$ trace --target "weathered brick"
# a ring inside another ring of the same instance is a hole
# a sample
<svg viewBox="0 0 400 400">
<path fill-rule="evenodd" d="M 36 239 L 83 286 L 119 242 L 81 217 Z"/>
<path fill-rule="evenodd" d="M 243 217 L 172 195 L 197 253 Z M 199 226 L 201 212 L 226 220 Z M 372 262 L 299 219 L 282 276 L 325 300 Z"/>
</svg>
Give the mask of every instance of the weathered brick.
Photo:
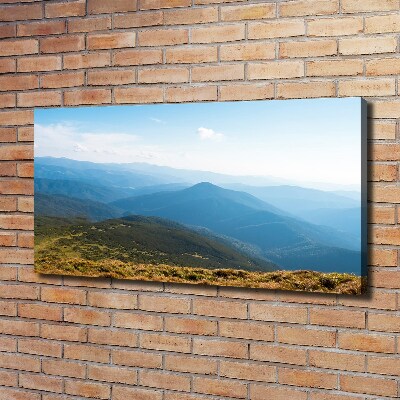
<svg viewBox="0 0 400 400">
<path fill-rule="evenodd" d="M 52 37 L 40 38 L 40 49 L 42 53 L 57 53 L 70 52 L 84 50 L 85 46 L 85 39 L 83 35 L 65 35 L 67 36 Z"/>
<path fill-rule="evenodd" d="M 188 43 L 189 37 L 189 33 L 187 29 L 158 29 L 156 30 L 146 30 L 138 32 L 138 42 L 140 46 L 163 46 L 182 44 Z"/>
<path fill-rule="evenodd" d="M 259 19 L 274 18 L 276 14 L 275 4 L 251 4 L 249 5 L 245 5 L 222 7 L 221 10 L 221 21 L 233 21 L 250 20 Z"/>
<path fill-rule="evenodd" d="M 165 320 L 165 330 L 169 332 L 179 333 L 183 333 L 197 335 L 215 335 L 217 332 L 217 325 L 216 321 L 210 321 L 203 319 L 184 318 L 166 317 Z"/>
<path fill-rule="evenodd" d="M 278 83 L 277 88 L 277 98 L 306 98 L 327 97 L 331 97 L 335 95 L 335 84 L 332 82 L 317 82 L 313 82 L 305 83 Z"/>
<path fill-rule="evenodd" d="M 274 306 L 274 305 L 259 303 L 250 303 L 249 310 L 250 318 L 255 320 L 270 321 L 284 322 L 297 323 L 301 323 L 305 324 L 307 321 L 307 309 L 303 307 Z"/>
<path fill-rule="evenodd" d="M 134 83 L 136 79 L 134 70 L 124 70 L 118 69 L 120 70 L 94 71 L 89 71 L 87 75 L 87 79 L 88 85 L 109 85 L 111 84 L 116 85 L 120 85 Z"/>
<path fill-rule="evenodd" d="M 400 358 L 392 358 L 385 356 L 368 356 L 368 372 L 374 373 L 382 375 L 387 375 L 400 376 Z"/>
<path fill-rule="evenodd" d="M 328 347 L 334 347 L 336 342 L 336 332 L 331 330 L 311 329 L 307 329 L 295 327 L 283 326 L 278 326 L 276 331 L 277 337 L 277 341 L 283 343 L 299 345 L 315 346 Z"/>
<path fill-rule="evenodd" d="M 98 346 L 79 344 L 64 344 L 64 358 L 69 359 L 89 361 L 97 362 L 102 363 L 108 363 L 110 358 L 110 349 L 102 348 Z"/>
<path fill-rule="evenodd" d="M 217 375 L 217 361 L 206 358 L 194 357 L 190 356 L 170 355 L 165 355 L 165 368 L 172 371 L 202 374 L 209 375 Z"/>
<path fill-rule="evenodd" d="M 18 93 L 17 98 L 17 103 L 19 107 L 35 107 L 54 106 L 61 105 L 61 92 L 57 91 L 43 91 L 35 92 L 31 91 L 33 92 Z"/>
<path fill-rule="evenodd" d="M 366 75 L 372 76 L 387 75 L 396 75 L 400 74 L 400 58 L 382 58 L 370 60 L 366 62 Z"/>
<path fill-rule="evenodd" d="M 86 2 L 83 0 L 76 0 L 72 1 L 57 3 L 45 3 L 45 17 L 48 18 L 69 17 L 80 16 L 84 16 L 86 13 Z"/>
<path fill-rule="evenodd" d="M 371 167 L 370 168 L 370 179 L 373 181 L 387 181 L 385 182 L 395 181 L 397 178 L 397 165 L 395 164 L 379 164 L 373 163 Z"/>
<path fill-rule="evenodd" d="M 91 343 L 112 345 L 128 347 L 137 347 L 138 341 L 138 335 L 132 332 L 120 330 L 120 331 L 115 330 L 99 329 L 90 328 L 88 333 L 88 341 Z"/>
<path fill-rule="evenodd" d="M 44 304 L 40 304 L 20 303 L 18 306 L 18 315 L 23 318 L 40 319 L 54 321 L 62 321 L 62 308 L 57 306 L 53 306 Z"/>
<path fill-rule="evenodd" d="M 338 90 L 339 96 L 361 96 L 365 97 L 370 96 L 394 96 L 396 93 L 396 83 L 394 79 L 384 78 L 386 79 L 360 79 L 345 81 L 340 81 L 338 86 Z"/>
<path fill-rule="evenodd" d="M 72 381 L 66 380 L 65 383 L 65 393 L 68 394 L 90 398 L 105 399 L 109 399 L 111 391 L 110 386 L 105 384 L 89 382 L 87 381 L 75 381 L 77 380 Z"/>
<path fill-rule="evenodd" d="M 193 387 L 195 392 L 214 395 L 218 396 L 240 398 L 245 399 L 247 394 L 247 385 L 241 382 L 236 382 L 232 380 L 214 379 L 210 378 L 196 377 L 193 380 Z"/>
<path fill-rule="evenodd" d="M 283 62 L 277 61 L 275 62 L 271 62 L 256 64 L 258 63 L 253 63 L 248 66 L 247 75 L 248 79 L 252 80 L 259 79 L 282 79 L 300 77 L 304 76 L 304 63 L 301 61 L 285 61 Z"/>
<path fill-rule="evenodd" d="M 117 33 L 92 34 L 87 37 L 87 48 L 90 50 L 109 49 L 131 47 L 135 46 L 136 32 L 119 32 Z"/>
<path fill-rule="evenodd" d="M 143 386 L 153 387 L 161 389 L 177 390 L 185 392 L 190 392 L 190 377 L 186 376 L 173 374 L 164 372 L 153 371 L 149 370 L 143 370 L 140 374 L 139 380 L 139 384 Z"/>
<path fill-rule="evenodd" d="M 163 321 L 162 317 L 155 315 L 146 314 L 138 313 L 125 313 L 119 312 L 114 315 L 114 321 L 113 325 L 117 327 L 121 327 L 135 329 L 155 331 L 161 331 L 163 326 Z"/>
<path fill-rule="evenodd" d="M 133 385 L 137 384 L 137 371 L 132 369 L 119 367 L 102 366 L 94 365 L 88 365 L 88 378 L 92 380 L 108 382 L 116 383 Z"/>
<path fill-rule="evenodd" d="M 396 38 L 392 37 L 364 37 L 360 38 L 351 38 L 339 39 L 339 53 L 343 55 L 352 55 L 371 54 L 388 53 L 392 53 L 396 51 L 397 46 L 397 42 Z"/>
<path fill-rule="evenodd" d="M 321 15 L 325 15 L 336 14 L 339 10 L 339 4 L 338 0 L 294 0 L 296 1 L 284 2 L 279 4 L 279 15 L 283 17 L 294 16 Z"/>
<path fill-rule="evenodd" d="M 38 77 L 35 75 L 25 75 L 21 76 L 15 75 L 2 75 L 0 78 L 0 91 L 4 91 L 25 90 L 34 89 L 38 88 Z M 18 111 L 14 112 L 17 113 Z"/>
<path fill-rule="evenodd" d="M 111 2 L 107 0 L 87 0 L 88 13 L 91 14 L 114 13 L 119 12 L 124 12 L 135 11 L 137 6 L 137 0 L 114 0 Z"/>
<path fill-rule="evenodd" d="M 111 17 L 102 16 L 101 17 L 97 17 L 82 19 L 72 19 L 68 21 L 68 33 L 88 32 L 99 31 L 107 30 L 111 28 Z"/>
<path fill-rule="evenodd" d="M 329 60 L 307 61 L 306 64 L 306 76 L 355 76 L 363 74 L 363 61 L 355 59 L 347 59 L 345 60 Z"/>
<path fill-rule="evenodd" d="M 79 69 L 86 68 L 103 67 L 111 65 L 111 58 L 109 52 L 100 52 L 98 51 L 94 53 L 78 54 L 70 54 L 64 55 L 63 59 L 64 63 L 64 69 Z"/>
<path fill-rule="evenodd" d="M 299 386 L 319 388 L 332 389 L 336 389 L 337 385 L 337 375 L 332 373 L 321 372 L 300 370 L 285 368 L 278 368 L 278 382 L 283 384 Z"/>
<path fill-rule="evenodd" d="M 191 0 L 141 0 L 140 7 L 141 10 L 154 9 L 170 8 L 181 7 L 186 7 L 191 5 Z"/>
<path fill-rule="evenodd" d="M 365 356 L 363 355 L 343 353 L 339 353 L 335 351 L 328 351 L 310 350 L 309 356 L 310 358 L 310 366 L 317 367 L 317 368 L 334 369 L 348 371 L 364 372 L 365 368 Z"/>
<path fill-rule="evenodd" d="M 189 69 L 180 67 L 181 68 L 171 68 L 143 69 L 139 70 L 138 75 L 138 83 L 174 83 L 189 82 Z"/>
<path fill-rule="evenodd" d="M 117 103 L 154 103 L 163 101 L 163 92 L 162 88 L 158 87 L 131 87 L 129 88 L 119 88 L 115 89 L 114 94 L 116 104 Z"/>
<path fill-rule="evenodd" d="M 234 24 L 230 25 L 224 25 L 211 27 L 201 28 L 193 28 L 191 31 L 191 43 L 206 43 L 225 42 L 236 41 L 244 39 L 245 35 L 245 26 L 242 24 Z"/>
<path fill-rule="evenodd" d="M 259 23 L 250 23 L 248 29 L 248 39 L 267 39 L 288 37 L 292 37 L 301 36 L 305 34 L 305 28 L 304 21 L 300 20 L 276 20 L 267 22 Z"/>
<path fill-rule="evenodd" d="M 174 48 L 170 48 L 166 49 L 166 63 L 172 63 L 183 64 L 213 62 L 217 61 L 217 47 L 201 46 L 196 47 Z M 161 55 L 160 57 L 160 63 L 161 61 Z"/>
<path fill-rule="evenodd" d="M 371 12 L 374 11 L 385 11 L 398 10 L 398 4 L 396 0 L 366 0 L 362 1 L 354 0 L 342 0 L 341 4 L 342 8 L 342 12 L 347 13 Z"/>
<path fill-rule="evenodd" d="M 2 40 L 0 43 L 0 56 L 24 55 L 29 54 L 37 54 L 39 49 L 38 40 L 34 39 L 20 39 L 16 40 Z"/>
<path fill-rule="evenodd" d="M 252 84 L 236 84 L 220 86 L 219 89 L 219 97 L 221 101 L 238 100 L 252 100 L 274 98 L 274 86 L 271 82 L 267 84 L 258 85 Z"/>
<path fill-rule="evenodd" d="M 218 19 L 218 9 L 211 7 L 204 8 L 190 9 L 168 11 L 164 12 L 164 25 L 184 25 L 216 22 Z"/>
<path fill-rule="evenodd" d="M 135 65 L 158 64 L 162 63 L 162 50 L 156 49 L 147 50 L 141 49 L 135 49 L 133 50 L 126 50 L 115 52 L 113 55 L 113 65 L 120 66 Z"/>
<path fill-rule="evenodd" d="M 314 40 L 310 41 L 300 41 L 284 42 L 280 43 L 279 48 L 279 53 L 281 58 L 287 58 L 310 57 L 315 57 L 335 55 L 337 52 L 337 44 L 335 40 Z"/>
<path fill-rule="evenodd" d="M 245 61 L 260 60 L 271 59 L 275 58 L 275 43 L 245 43 L 244 44 L 240 44 L 222 45 L 220 48 L 220 57 L 221 61 Z"/>
<path fill-rule="evenodd" d="M 117 28 L 130 28 L 151 26 L 162 25 L 163 23 L 163 14 L 160 10 L 155 12 L 141 13 L 118 14 L 113 17 L 114 27 Z"/>
<path fill-rule="evenodd" d="M 148 334 L 142 333 L 140 337 L 140 344 L 142 348 L 149 349 L 157 350 L 174 351 L 185 353 L 190 353 L 190 339 L 180 336 L 174 335 Z"/>
<path fill-rule="evenodd" d="M 161 368 L 162 364 L 162 355 L 143 351 L 143 349 L 137 350 L 112 350 L 112 356 L 113 364 L 128 366 L 136 367 L 149 368 Z"/>
<path fill-rule="evenodd" d="M 250 359 L 255 360 L 289 364 L 302 365 L 306 365 L 306 360 L 307 355 L 306 350 L 301 349 L 292 347 L 267 344 L 250 343 Z"/>
<path fill-rule="evenodd" d="M 369 352 L 384 353 L 393 353 L 395 346 L 395 338 L 390 336 L 381 336 L 369 334 L 361 333 L 339 332 L 339 348 L 350 350 L 356 350 Z"/>
<path fill-rule="evenodd" d="M 395 226 L 389 227 L 378 227 L 372 226 L 369 238 L 368 239 L 369 243 L 389 245 L 400 245 L 400 231 L 399 227 Z"/>
<path fill-rule="evenodd" d="M 65 27 L 66 27 L 65 21 L 39 21 L 41 22 L 21 23 L 17 25 L 17 36 L 44 36 L 56 34 L 61 34 L 66 31 Z"/>
<path fill-rule="evenodd" d="M 395 224 L 395 207 L 379 207 L 375 206 L 377 207 L 369 207 L 369 212 L 368 216 L 369 220 L 370 223 L 391 224 Z"/>
<path fill-rule="evenodd" d="M 37 19 L 41 19 L 43 15 L 42 10 L 42 5 L 39 3 L 34 3 L 32 4 L 26 4 L 6 6 L 2 6 L 1 13 L 1 18 L 2 22 L 9 21 L 16 21 L 20 20 L 23 21 Z"/>
<path fill-rule="evenodd" d="M 340 386 L 342 390 L 351 392 L 356 393 L 362 393 L 374 395 L 388 396 L 392 397 L 397 395 L 397 382 L 394 380 L 384 379 L 372 377 L 358 376 L 344 375 L 340 375 Z"/>
<path fill-rule="evenodd" d="M 64 377 L 81 378 L 86 378 L 86 365 L 81 363 L 67 361 L 61 360 L 56 360 L 46 359 L 42 361 L 42 371 L 47 375 L 52 375 Z"/>
<path fill-rule="evenodd" d="M 270 398 L 276 400 L 285 400 L 289 399 L 294 400 L 307 400 L 307 392 L 303 391 L 280 387 L 276 386 L 252 384 L 250 387 L 250 400 L 262 400 Z"/>
<path fill-rule="evenodd" d="M 247 358 L 247 345 L 241 342 L 224 340 L 210 340 L 197 338 L 193 338 L 193 353 L 195 354 L 213 356 L 219 356 L 233 358 Z"/>
<path fill-rule="evenodd" d="M 18 338 L 18 352 L 43 356 L 54 357 L 61 357 L 62 353 L 62 344 L 47 340 L 40 339 L 26 338 Z"/>
<path fill-rule="evenodd" d="M 100 104 L 111 103 L 111 89 L 83 89 L 81 90 L 68 91 L 64 92 L 64 105 L 79 105 Z"/>
</svg>

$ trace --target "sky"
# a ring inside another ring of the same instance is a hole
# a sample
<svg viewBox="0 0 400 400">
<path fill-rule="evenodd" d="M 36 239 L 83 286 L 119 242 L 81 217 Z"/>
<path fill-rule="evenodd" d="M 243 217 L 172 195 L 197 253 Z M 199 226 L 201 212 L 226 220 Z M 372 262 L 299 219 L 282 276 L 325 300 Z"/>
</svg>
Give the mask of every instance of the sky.
<svg viewBox="0 0 400 400">
<path fill-rule="evenodd" d="M 177 168 L 217 172 L 232 175 L 270 176 L 298 182 L 313 182 L 359 186 L 361 182 L 361 99 L 357 98 L 257 101 L 172 104 L 35 109 L 35 156 L 65 157 L 76 160 L 106 163 L 121 163 L 140 162 Z"/>
</svg>

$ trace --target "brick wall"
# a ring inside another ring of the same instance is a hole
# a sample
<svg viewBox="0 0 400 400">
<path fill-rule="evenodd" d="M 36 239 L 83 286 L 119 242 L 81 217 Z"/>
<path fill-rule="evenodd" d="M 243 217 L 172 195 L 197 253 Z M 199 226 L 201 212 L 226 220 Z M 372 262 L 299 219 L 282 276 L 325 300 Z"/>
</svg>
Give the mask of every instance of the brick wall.
<svg viewBox="0 0 400 400">
<path fill-rule="evenodd" d="M 87 398 L 121 400 L 210 400 L 235 398 L 257 400 L 350 400 L 399 398 L 400 365 L 399 258 L 400 232 L 400 193 L 399 170 L 400 142 L 399 57 L 400 0 L 301 0 L 272 2 L 253 0 L 152 0 L 26 1 L 2 0 L 0 12 L 0 400 L 75 400 Z M 364 96 L 369 104 L 370 295 L 354 297 L 240 289 L 34 275 L 33 270 L 33 107 L 52 106 L 322 97 Z"/>
</svg>

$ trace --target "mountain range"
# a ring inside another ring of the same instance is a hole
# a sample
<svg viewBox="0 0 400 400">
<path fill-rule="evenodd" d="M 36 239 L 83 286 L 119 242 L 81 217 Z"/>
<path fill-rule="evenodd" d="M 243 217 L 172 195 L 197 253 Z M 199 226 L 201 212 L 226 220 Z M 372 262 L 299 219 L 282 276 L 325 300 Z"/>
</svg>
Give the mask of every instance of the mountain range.
<svg viewBox="0 0 400 400">
<path fill-rule="evenodd" d="M 210 259 L 210 254 L 205 251 L 204 240 L 215 248 L 224 249 L 219 256 L 226 265 L 231 265 L 227 253 L 234 254 L 236 265 L 244 265 L 244 260 L 248 260 L 247 268 L 274 269 L 307 269 L 320 271 L 351 272 L 360 274 L 361 255 L 360 251 L 361 211 L 357 193 L 331 192 L 286 185 L 264 186 L 249 185 L 248 180 L 234 182 L 238 177 L 223 178 L 221 174 L 185 171 L 164 167 L 130 164 L 96 164 L 65 159 L 35 158 L 35 216 L 84 218 L 102 225 L 115 219 L 144 218 L 140 221 L 142 229 L 145 224 L 149 224 L 149 232 L 154 232 L 155 225 L 163 233 L 167 232 L 166 224 L 173 224 L 184 235 L 198 241 L 200 250 L 196 254 L 203 259 Z M 185 254 L 179 248 L 177 240 L 174 245 L 175 254 Z M 204 175 L 215 179 L 211 181 L 196 181 Z M 210 269 L 220 264 L 208 261 Z M 163 235 L 154 235 L 162 240 Z M 150 235 L 142 234 L 149 240 Z M 150 247 L 150 241 L 144 247 Z"/>
</svg>

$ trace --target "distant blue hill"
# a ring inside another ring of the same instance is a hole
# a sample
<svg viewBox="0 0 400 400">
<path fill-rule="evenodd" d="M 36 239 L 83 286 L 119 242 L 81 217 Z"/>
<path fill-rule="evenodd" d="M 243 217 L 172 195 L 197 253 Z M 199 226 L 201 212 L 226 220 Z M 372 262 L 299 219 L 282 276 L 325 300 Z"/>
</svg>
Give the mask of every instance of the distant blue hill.
<svg viewBox="0 0 400 400">
<path fill-rule="evenodd" d="M 133 214 L 162 217 L 188 225 L 201 226 L 223 235 L 229 236 L 256 246 L 262 256 L 275 262 L 279 260 L 278 264 L 286 268 L 299 269 L 306 268 L 318 270 L 326 270 L 346 272 L 354 271 L 355 266 L 359 265 L 359 253 L 357 244 L 352 237 L 348 237 L 342 233 L 328 227 L 315 225 L 290 217 L 281 210 L 246 193 L 224 189 L 209 183 L 201 183 L 180 191 L 158 193 L 119 200 L 111 204 L 125 210 L 127 214 Z"/>
</svg>

